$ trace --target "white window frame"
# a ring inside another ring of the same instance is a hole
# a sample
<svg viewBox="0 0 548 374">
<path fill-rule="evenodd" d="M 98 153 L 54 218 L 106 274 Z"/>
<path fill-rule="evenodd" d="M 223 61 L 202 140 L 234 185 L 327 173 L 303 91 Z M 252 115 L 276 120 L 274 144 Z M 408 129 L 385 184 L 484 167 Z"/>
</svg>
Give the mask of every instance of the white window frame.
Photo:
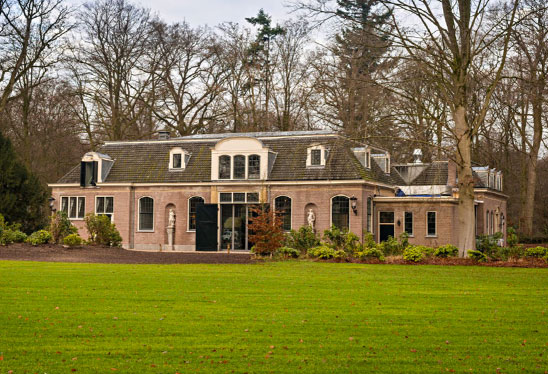
<svg viewBox="0 0 548 374">
<path fill-rule="evenodd" d="M 289 230 L 282 230 L 285 232 L 290 232 L 293 227 L 292 225 L 293 221 L 292 219 L 293 209 L 293 200 L 290 196 L 286 195 L 279 195 L 275 197 L 273 201 L 274 202 L 273 207 L 274 205 L 274 211 L 276 208 L 276 199 L 280 198 L 281 197 L 285 197 L 289 199 L 290 201 L 290 215 L 289 213 L 290 219 L 290 226 Z M 246 197 L 247 199 L 247 196 Z"/>
<path fill-rule="evenodd" d="M 64 196 L 60 196 L 59 209 L 59 211 L 62 211 L 62 200 L 63 198 L 67 198 L 67 217 L 72 221 L 82 221 L 85 219 L 86 211 L 86 198 L 85 196 L 63 195 Z M 76 217 L 72 218 L 70 216 L 70 199 L 72 198 L 76 198 Z M 84 201 L 84 216 L 81 218 L 78 217 L 78 201 L 81 199 L 85 200 Z"/>
<path fill-rule="evenodd" d="M 348 230 L 350 233 L 351 215 L 352 214 L 350 214 L 352 210 L 350 204 L 351 204 L 350 197 L 343 194 L 338 194 L 333 196 L 330 199 L 330 224 L 329 228 L 330 230 L 333 225 L 332 217 L 333 211 L 333 199 L 336 197 L 346 197 L 348 200 L 348 213 L 349 211 L 348 218 Z"/>
<path fill-rule="evenodd" d="M 328 156 L 328 152 L 327 148 L 323 145 L 315 145 L 317 146 L 312 146 L 307 149 L 307 153 L 306 166 L 308 168 L 321 168 L 325 167 L 327 158 Z M 320 150 L 320 165 L 313 165 L 312 162 L 312 150 Z"/>
<path fill-rule="evenodd" d="M 438 221 L 437 216 L 437 211 L 427 211 L 426 214 L 425 218 L 426 222 L 426 233 L 425 237 L 430 238 L 434 238 L 438 237 L 437 225 Z M 428 223 L 428 217 L 429 213 L 434 213 L 435 215 L 435 232 L 432 236 L 432 234 L 429 234 Z"/>
<path fill-rule="evenodd" d="M 186 167 L 186 157 L 189 153 L 179 147 L 175 147 L 177 148 L 173 148 L 170 150 L 169 159 L 169 169 L 172 170 L 184 170 Z M 173 157 L 176 153 L 181 155 L 181 167 L 176 169 L 173 165 Z"/>
<path fill-rule="evenodd" d="M 156 232 L 155 231 L 155 199 L 151 196 L 140 196 L 137 200 L 137 232 L 150 233 Z M 141 230 L 140 227 L 140 213 L 141 215 L 140 208 L 141 208 L 140 201 L 144 198 L 148 198 L 152 199 L 153 203 L 152 222 L 152 230 L 147 229 L 145 230 Z"/>
<path fill-rule="evenodd" d="M 406 224 L 406 217 L 405 219 L 406 213 L 410 213 L 412 218 L 411 219 L 411 231 L 410 235 L 408 232 L 409 237 L 414 237 L 414 213 L 411 211 L 404 211 L 403 214 L 403 232 L 406 232 L 406 228 L 405 230 Z"/>
<path fill-rule="evenodd" d="M 222 191 L 218 193 L 218 204 L 260 204 L 261 199 L 260 196 L 260 192 L 256 191 Z M 243 193 L 245 196 L 245 201 L 234 201 L 234 193 Z M 248 195 L 252 193 L 254 193 L 258 195 L 258 201 L 248 201 Z M 230 194 L 231 196 L 231 201 L 221 201 L 221 194 Z"/>
<path fill-rule="evenodd" d="M 193 198 L 200 198 L 203 200 L 203 204 L 207 203 L 206 202 L 205 198 L 201 196 L 197 195 L 192 195 L 194 196 L 190 196 L 187 200 L 187 232 L 196 232 L 196 229 L 191 229 L 190 226 L 190 200 Z"/>
<path fill-rule="evenodd" d="M 393 238 L 396 238 L 396 224 L 397 216 L 395 211 L 393 210 L 383 210 L 377 212 L 377 223 L 378 221 L 377 227 L 378 239 L 380 242 L 381 225 L 385 226 L 389 226 L 389 225 L 393 226 L 393 230 L 394 234 Z M 391 223 L 381 223 L 380 217 L 381 213 L 393 213 L 393 222 Z"/>
<path fill-rule="evenodd" d="M 111 222 L 114 222 L 114 196 L 110 195 L 98 195 L 100 196 L 95 196 L 95 210 L 94 208 L 95 215 L 103 215 L 110 214 L 111 216 Z M 97 211 L 98 204 L 97 201 L 98 198 L 112 198 L 113 200 L 113 211 L 112 213 L 98 212 Z"/>
</svg>

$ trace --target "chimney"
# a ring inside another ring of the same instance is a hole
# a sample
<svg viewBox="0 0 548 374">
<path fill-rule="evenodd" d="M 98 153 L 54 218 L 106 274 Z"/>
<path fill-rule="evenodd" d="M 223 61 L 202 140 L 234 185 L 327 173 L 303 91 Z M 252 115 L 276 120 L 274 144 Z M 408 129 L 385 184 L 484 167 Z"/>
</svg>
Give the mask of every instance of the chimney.
<svg viewBox="0 0 548 374">
<path fill-rule="evenodd" d="M 412 163 L 417 164 L 422 164 L 422 159 L 421 161 L 422 156 L 422 152 L 421 149 L 414 149 L 413 154 L 414 162 Z"/>
<path fill-rule="evenodd" d="M 160 130 L 162 131 L 158 131 L 158 140 L 169 140 L 170 138 L 170 131 L 166 130 Z"/>
</svg>

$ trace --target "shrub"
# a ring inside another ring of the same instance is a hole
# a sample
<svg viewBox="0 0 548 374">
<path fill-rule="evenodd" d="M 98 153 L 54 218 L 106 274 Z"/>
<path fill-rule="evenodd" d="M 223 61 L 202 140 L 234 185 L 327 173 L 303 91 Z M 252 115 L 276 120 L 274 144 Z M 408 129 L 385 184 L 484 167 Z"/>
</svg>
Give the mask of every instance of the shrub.
<svg viewBox="0 0 548 374">
<path fill-rule="evenodd" d="M 449 245 L 441 246 L 435 249 L 433 255 L 436 257 L 440 257 L 445 258 L 450 257 L 454 257 L 458 255 L 458 248 L 455 246 L 448 244 Z"/>
<path fill-rule="evenodd" d="M 403 257 L 405 261 L 420 262 L 424 257 L 424 253 L 421 247 L 417 246 L 413 246 L 406 248 L 403 252 Z"/>
<path fill-rule="evenodd" d="M 294 248 L 288 247 L 281 247 L 277 249 L 276 253 L 282 257 L 285 258 L 298 258 L 300 255 L 300 251 Z"/>
<path fill-rule="evenodd" d="M 26 241 L 27 235 L 20 230 L 22 224 L 15 223 L 8 225 L 4 218 L 2 214 L 0 214 L 0 245 L 6 245 L 14 243 L 20 243 Z"/>
<path fill-rule="evenodd" d="M 468 250 L 468 257 L 479 262 L 483 262 L 487 261 L 487 256 L 482 252 L 478 250 Z"/>
<path fill-rule="evenodd" d="M 19 230 L 15 230 L 14 232 L 13 230 L 13 238 L 15 243 L 23 243 L 27 239 L 27 235 L 23 232 Z"/>
<path fill-rule="evenodd" d="M 333 225 L 330 229 L 324 231 L 324 234 L 323 238 L 327 245 L 336 250 L 341 250 L 351 255 L 355 254 L 361 250 L 361 246 L 359 237 L 355 234 L 345 229 L 340 229 Z"/>
<path fill-rule="evenodd" d="M 77 234 L 76 233 L 68 235 L 63 239 L 63 242 L 64 244 L 69 246 L 70 247 L 79 246 L 81 245 L 83 241 L 81 237 Z"/>
<path fill-rule="evenodd" d="M 49 230 L 52 235 L 52 241 L 55 243 L 61 243 L 64 238 L 69 235 L 77 233 L 77 229 L 70 221 L 66 212 L 61 211 L 54 213 L 51 217 L 50 221 Z"/>
<path fill-rule="evenodd" d="M 300 227 L 298 231 L 292 229 L 286 236 L 285 243 L 287 247 L 294 248 L 298 250 L 302 253 L 307 253 L 308 249 L 320 245 L 320 241 L 313 228 L 308 225 Z"/>
<path fill-rule="evenodd" d="M 310 249 L 308 252 L 309 256 L 321 259 L 342 258 L 346 258 L 346 253 L 342 250 L 336 250 L 324 244 Z"/>
<path fill-rule="evenodd" d="M 14 243 L 16 240 L 16 232 L 10 229 L 2 229 L 2 231 L 0 234 L 0 245 L 8 245 Z"/>
<path fill-rule="evenodd" d="M 400 246 L 402 249 L 402 251 L 410 245 L 409 242 L 409 235 L 408 233 L 404 231 L 399 237 L 400 242 Z"/>
<path fill-rule="evenodd" d="M 95 215 L 89 212 L 85 218 L 86 228 L 88 232 L 90 243 L 102 245 L 115 246 L 120 246 L 122 239 L 114 223 L 111 222 L 108 216 L 102 215 Z"/>
<path fill-rule="evenodd" d="M 34 246 L 48 243 L 52 240 L 52 236 L 50 232 L 46 230 L 40 230 L 33 233 L 29 236 L 27 237 L 26 242 Z"/>
<path fill-rule="evenodd" d="M 540 258 L 544 257 L 548 255 L 548 248 L 538 246 L 533 248 L 529 248 L 525 250 L 525 256 L 528 257 Z"/>
<path fill-rule="evenodd" d="M 377 246 L 376 242 L 375 242 L 373 233 L 369 232 L 367 232 L 364 234 L 363 243 L 363 247 L 366 248 L 376 248 Z"/>
<path fill-rule="evenodd" d="M 403 249 L 397 239 L 396 239 L 391 236 L 389 236 L 387 240 L 381 243 L 380 248 L 383 251 L 384 255 L 389 256 L 401 255 L 403 253 Z"/>
<path fill-rule="evenodd" d="M 282 247 L 285 237 L 282 226 L 282 220 L 275 214 L 274 210 L 269 209 L 267 206 L 257 206 L 250 209 L 253 214 L 254 212 L 254 216 L 250 218 L 250 224 L 248 225 L 249 235 L 249 240 L 253 245 L 253 252 L 260 255 L 273 254 L 278 248 Z"/>
<path fill-rule="evenodd" d="M 511 247 L 517 246 L 517 245 L 519 242 L 519 238 L 517 234 L 515 229 L 512 227 L 508 227 L 507 232 L 507 245 Z"/>
<path fill-rule="evenodd" d="M 362 251 L 357 253 L 357 257 L 361 260 L 364 260 L 377 259 L 381 261 L 385 261 L 385 258 L 382 251 L 379 249 L 375 247 L 365 247 Z"/>
</svg>

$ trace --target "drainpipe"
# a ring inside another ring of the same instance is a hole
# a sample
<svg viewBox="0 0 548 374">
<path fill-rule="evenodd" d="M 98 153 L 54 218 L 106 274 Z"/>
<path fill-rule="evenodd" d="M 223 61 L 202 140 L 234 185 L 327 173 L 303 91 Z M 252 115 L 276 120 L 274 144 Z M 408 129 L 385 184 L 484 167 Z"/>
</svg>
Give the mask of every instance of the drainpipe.
<svg viewBox="0 0 548 374">
<path fill-rule="evenodd" d="M 128 188 L 130 188 L 129 193 L 129 249 L 134 249 L 135 243 L 134 244 L 135 228 L 135 190 L 133 185 L 132 185 Z"/>
</svg>

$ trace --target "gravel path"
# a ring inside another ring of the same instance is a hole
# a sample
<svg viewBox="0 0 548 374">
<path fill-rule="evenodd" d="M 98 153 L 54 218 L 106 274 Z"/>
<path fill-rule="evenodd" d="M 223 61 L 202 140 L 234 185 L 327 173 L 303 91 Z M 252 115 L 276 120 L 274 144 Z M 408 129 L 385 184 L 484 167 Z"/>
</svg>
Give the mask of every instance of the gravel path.
<svg viewBox="0 0 548 374">
<path fill-rule="evenodd" d="M 201 263 L 208 264 L 245 264 L 254 262 L 250 254 L 244 253 L 237 253 L 195 252 L 186 253 L 180 252 L 151 252 L 131 251 L 120 248 L 116 248 L 89 246 L 71 249 L 58 245 L 33 246 L 24 244 L 14 244 L 9 246 L 0 246 L 0 260 L 40 261 L 51 262 L 97 263 L 136 264 L 197 264 Z"/>
</svg>

